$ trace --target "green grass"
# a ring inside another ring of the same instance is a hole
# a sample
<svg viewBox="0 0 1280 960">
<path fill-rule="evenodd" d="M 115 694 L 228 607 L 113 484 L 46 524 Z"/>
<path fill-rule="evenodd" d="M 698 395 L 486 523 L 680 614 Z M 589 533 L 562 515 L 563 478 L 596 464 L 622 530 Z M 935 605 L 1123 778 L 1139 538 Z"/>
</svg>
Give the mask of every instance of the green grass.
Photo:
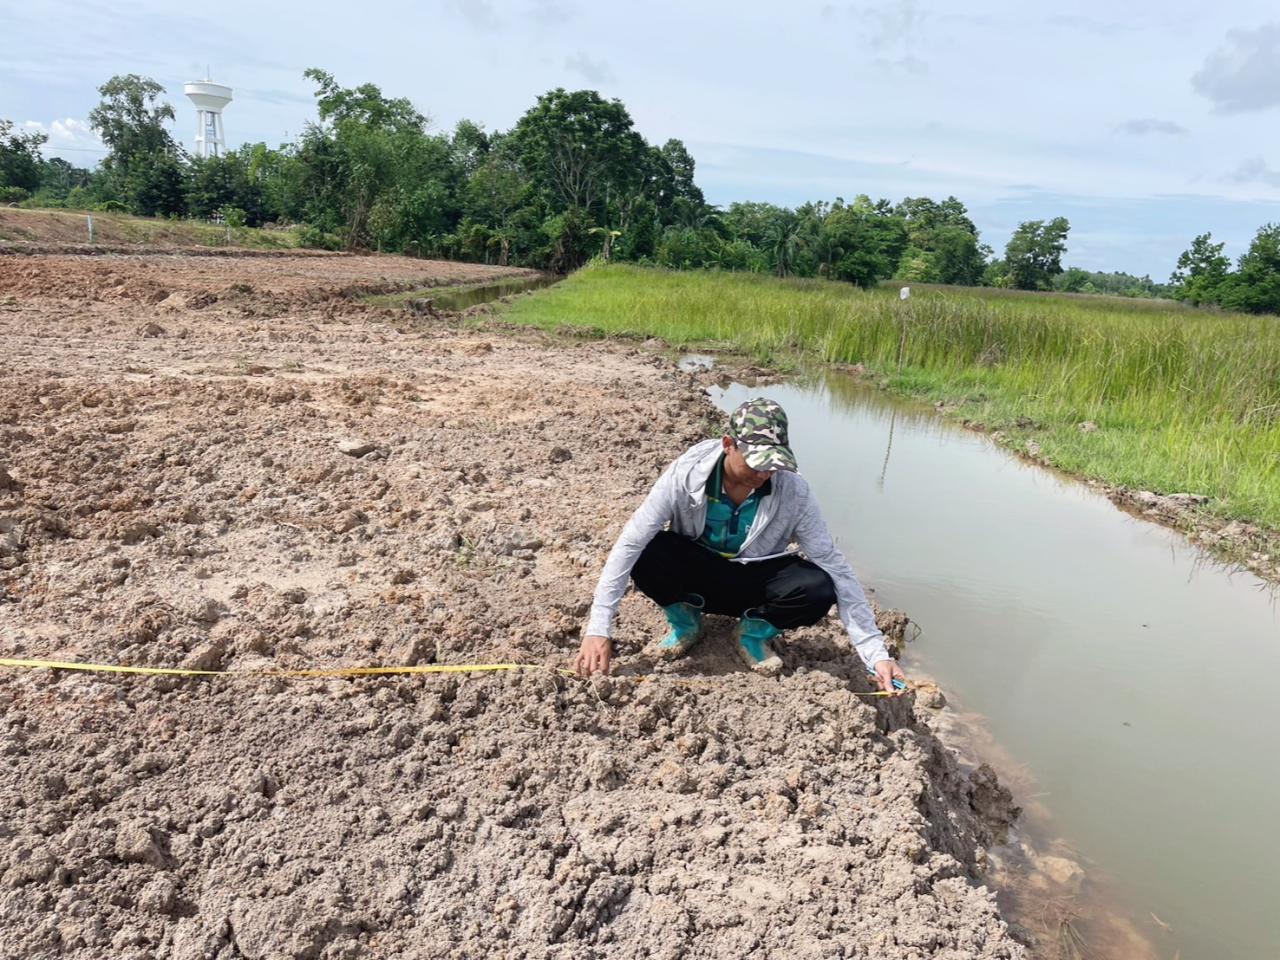
<svg viewBox="0 0 1280 960">
<path fill-rule="evenodd" d="M 554 329 L 566 326 L 605 333 L 658 336 L 677 346 L 733 350 L 760 362 L 785 367 L 817 361 L 863 364 L 896 391 L 933 401 L 944 400 L 954 414 L 1006 432 L 1015 447 L 1034 437 L 1046 459 L 1071 472 L 1132 488 L 1207 494 L 1217 512 L 1280 529 L 1280 318 L 1194 310 L 1170 303 L 951 288 L 917 289 L 909 301 L 900 302 L 894 289 L 862 291 L 844 284 L 725 273 L 673 272 L 622 266 L 592 266 L 539 295 L 515 301 L 505 315 L 513 321 Z M 897 362 L 904 326 L 906 335 L 901 374 Z M 1097 432 L 1082 432 L 1080 423 L 1096 422 Z"/>
</svg>

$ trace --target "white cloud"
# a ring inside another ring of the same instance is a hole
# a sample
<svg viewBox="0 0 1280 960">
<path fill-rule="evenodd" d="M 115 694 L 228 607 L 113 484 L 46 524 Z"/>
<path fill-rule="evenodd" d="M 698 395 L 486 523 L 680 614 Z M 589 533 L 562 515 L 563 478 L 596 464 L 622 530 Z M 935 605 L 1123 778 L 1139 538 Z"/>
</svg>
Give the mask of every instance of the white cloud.
<svg viewBox="0 0 1280 960">
<path fill-rule="evenodd" d="M 1227 33 L 1227 44 L 1210 54 L 1199 71 L 1191 77 L 1194 89 L 1214 103 L 1215 110 L 1222 113 L 1234 113 L 1259 110 L 1280 105 L 1280 23 L 1268 23 L 1255 30 L 1232 30 Z"/>
<path fill-rule="evenodd" d="M 22 126 L 28 132 L 37 132 L 45 134 L 48 138 L 42 149 L 42 153 L 47 157 L 52 157 L 64 152 L 82 153 L 98 155 L 104 154 L 108 151 L 87 121 L 69 117 L 46 123 L 28 120 Z M 76 165 L 83 165 L 87 158 L 80 158 Z"/>
</svg>

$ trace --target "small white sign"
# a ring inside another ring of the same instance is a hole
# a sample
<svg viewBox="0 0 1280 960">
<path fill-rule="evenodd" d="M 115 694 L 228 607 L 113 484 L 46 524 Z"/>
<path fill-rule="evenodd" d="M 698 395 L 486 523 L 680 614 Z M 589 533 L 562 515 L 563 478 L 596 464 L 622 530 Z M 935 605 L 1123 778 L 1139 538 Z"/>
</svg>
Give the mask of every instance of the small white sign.
<svg viewBox="0 0 1280 960">
<path fill-rule="evenodd" d="M 905 286 L 900 289 L 900 300 L 904 301 L 908 299 L 910 295 L 910 286 Z"/>
</svg>

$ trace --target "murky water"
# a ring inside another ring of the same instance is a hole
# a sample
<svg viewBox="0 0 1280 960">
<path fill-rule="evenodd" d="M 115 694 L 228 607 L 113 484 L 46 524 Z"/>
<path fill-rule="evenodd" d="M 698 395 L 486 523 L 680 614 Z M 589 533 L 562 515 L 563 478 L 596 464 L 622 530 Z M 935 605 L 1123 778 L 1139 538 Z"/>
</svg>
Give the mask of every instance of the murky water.
<svg viewBox="0 0 1280 960">
<path fill-rule="evenodd" d="M 456 312 L 509 295 L 540 289 L 556 282 L 562 278 L 553 274 L 544 274 L 534 277 L 517 277 L 480 286 L 467 286 L 454 289 L 444 288 L 438 293 L 429 292 L 420 295 L 418 299 L 430 301 L 432 308 L 439 311 Z"/>
<path fill-rule="evenodd" d="M 1280 614 L 1275 597 L 1251 574 L 1225 572 L 1174 532 L 1124 514 L 1087 486 L 1022 463 L 976 435 L 846 378 L 832 377 L 816 384 L 715 390 L 715 401 L 727 410 L 751 396 L 766 395 L 784 404 L 801 469 L 818 493 L 828 523 L 858 572 L 886 604 L 906 611 L 924 630 L 903 659 L 939 680 L 953 706 L 982 714 L 991 734 L 1012 759 L 1024 765 L 1060 839 L 1080 856 L 1096 889 L 1103 884 L 1161 957 L 1251 959 L 1280 956 L 1280 767 L 1275 689 L 1280 673 Z"/>
<path fill-rule="evenodd" d="M 707 354 L 686 354 L 679 359 L 677 366 L 683 372 L 693 372 L 711 370 L 715 365 L 715 358 Z"/>
</svg>

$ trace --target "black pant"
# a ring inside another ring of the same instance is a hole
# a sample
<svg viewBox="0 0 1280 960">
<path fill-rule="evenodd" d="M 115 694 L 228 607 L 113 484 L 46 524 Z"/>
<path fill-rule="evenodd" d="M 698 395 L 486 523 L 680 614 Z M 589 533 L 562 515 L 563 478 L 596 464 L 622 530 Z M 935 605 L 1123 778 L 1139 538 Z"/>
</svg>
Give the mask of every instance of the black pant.
<svg viewBox="0 0 1280 960">
<path fill-rule="evenodd" d="M 697 594 L 705 600 L 705 612 L 738 617 L 749 609 L 780 630 L 816 624 L 830 609 L 836 599 L 833 581 L 821 568 L 809 561 L 795 556 L 745 563 L 732 562 L 673 532 L 661 531 L 645 548 L 632 570 L 632 578 L 637 588 L 662 607 L 685 600 L 688 594 Z"/>
</svg>

